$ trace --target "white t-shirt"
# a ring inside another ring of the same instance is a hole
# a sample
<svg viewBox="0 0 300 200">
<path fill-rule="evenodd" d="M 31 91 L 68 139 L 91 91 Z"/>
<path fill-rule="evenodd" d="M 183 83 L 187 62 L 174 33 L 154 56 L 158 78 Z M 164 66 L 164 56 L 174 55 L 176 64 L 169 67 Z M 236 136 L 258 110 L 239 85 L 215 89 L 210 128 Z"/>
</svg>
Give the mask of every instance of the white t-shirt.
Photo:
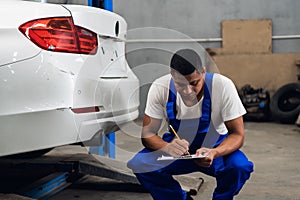
<svg viewBox="0 0 300 200">
<path fill-rule="evenodd" d="M 226 134 L 228 132 L 224 122 L 234 119 L 243 115 L 247 112 L 246 111 L 239 97 L 235 86 L 232 81 L 228 78 L 220 74 L 215 73 L 213 77 L 212 87 L 211 102 L 211 122 L 218 133 L 222 135 Z M 155 80 L 151 86 L 149 90 L 148 97 L 145 110 L 145 114 L 153 118 L 160 119 L 167 119 L 166 104 L 168 99 L 169 91 L 169 87 L 171 76 L 172 75 L 168 74 Z M 200 118 L 202 114 L 202 106 L 203 98 L 196 104 L 190 107 L 186 106 L 178 92 L 177 91 L 176 108 L 177 113 L 176 118 L 179 119 L 183 119 Z"/>
</svg>

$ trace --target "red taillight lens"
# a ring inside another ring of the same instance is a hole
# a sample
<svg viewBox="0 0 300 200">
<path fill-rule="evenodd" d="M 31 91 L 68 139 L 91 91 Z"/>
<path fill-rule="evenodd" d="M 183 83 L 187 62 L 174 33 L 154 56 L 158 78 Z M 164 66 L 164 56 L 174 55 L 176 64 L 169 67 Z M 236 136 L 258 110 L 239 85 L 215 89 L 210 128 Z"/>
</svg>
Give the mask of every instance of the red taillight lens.
<svg viewBox="0 0 300 200">
<path fill-rule="evenodd" d="M 97 42 L 97 34 L 87 29 L 77 26 L 75 26 L 71 17 L 60 17 L 58 18 L 51 18 L 39 19 L 27 22 L 19 27 L 20 31 L 35 44 L 43 49 L 51 51 L 60 52 L 78 53 L 87 54 L 95 54 L 97 50 L 98 43 Z"/>
</svg>

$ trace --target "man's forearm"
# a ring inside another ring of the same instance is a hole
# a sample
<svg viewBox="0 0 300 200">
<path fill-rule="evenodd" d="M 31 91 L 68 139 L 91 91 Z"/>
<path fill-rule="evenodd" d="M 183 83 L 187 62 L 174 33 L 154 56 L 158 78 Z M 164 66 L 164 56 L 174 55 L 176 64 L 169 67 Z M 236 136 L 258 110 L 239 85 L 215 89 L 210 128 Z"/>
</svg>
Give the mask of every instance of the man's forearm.
<svg viewBox="0 0 300 200">
<path fill-rule="evenodd" d="M 244 136 L 242 135 L 231 133 L 233 134 L 229 134 L 227 138 L 217 147 L 212 150 L 215 151 L 215 158 L 222 156 L 227 155 L 242 147 L 244 140 Z"/>
<path fill-rule="evenodd" d="M 159 150 L 166 146 L 168 143 L 164 141 L 163 141 L 161 137 L 157 135 L 153 135 L 149 137 L 146 137 L 142 138 L 142 142 L 145 147 L 153 150 Z"/>
</svg>

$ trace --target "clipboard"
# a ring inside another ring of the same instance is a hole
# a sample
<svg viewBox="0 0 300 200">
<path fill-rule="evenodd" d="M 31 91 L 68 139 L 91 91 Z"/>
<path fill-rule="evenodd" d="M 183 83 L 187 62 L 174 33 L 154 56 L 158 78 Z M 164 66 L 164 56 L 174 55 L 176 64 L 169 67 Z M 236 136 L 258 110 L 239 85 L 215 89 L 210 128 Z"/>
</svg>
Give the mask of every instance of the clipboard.
<svg viewBox="0 0 300 200">
<path fill-rule="evenodd" d="M 179 157 L 167 156 L 162 155 L 162 156 L 157 158 L 158 161 L 162 161 L 175 160 L 190 159 L 197 159 L 206 157 L 203 155 L 198 155 L 198 156 L 195 154 L 191 154 L 193 155 L 184 155 Z"/>
</svg>

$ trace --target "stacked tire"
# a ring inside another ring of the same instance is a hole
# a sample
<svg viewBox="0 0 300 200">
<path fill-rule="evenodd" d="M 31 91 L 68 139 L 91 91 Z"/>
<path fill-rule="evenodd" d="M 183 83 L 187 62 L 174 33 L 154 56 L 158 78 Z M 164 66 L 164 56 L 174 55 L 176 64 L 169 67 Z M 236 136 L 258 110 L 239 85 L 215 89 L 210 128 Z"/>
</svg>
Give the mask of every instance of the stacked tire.
<svg viewBox="0 0 300 200">
<path fill-rule="evenodd" d="M 295 82 L 297 83 L 290 83 L 283 86 L 278 89 L 275 93 L 271 99 L 270 106 L 270 108 L 273 120 L 278 121 L 285 124 L 295 124 L 300 112 L 300 82 Z"/>
</svg>

